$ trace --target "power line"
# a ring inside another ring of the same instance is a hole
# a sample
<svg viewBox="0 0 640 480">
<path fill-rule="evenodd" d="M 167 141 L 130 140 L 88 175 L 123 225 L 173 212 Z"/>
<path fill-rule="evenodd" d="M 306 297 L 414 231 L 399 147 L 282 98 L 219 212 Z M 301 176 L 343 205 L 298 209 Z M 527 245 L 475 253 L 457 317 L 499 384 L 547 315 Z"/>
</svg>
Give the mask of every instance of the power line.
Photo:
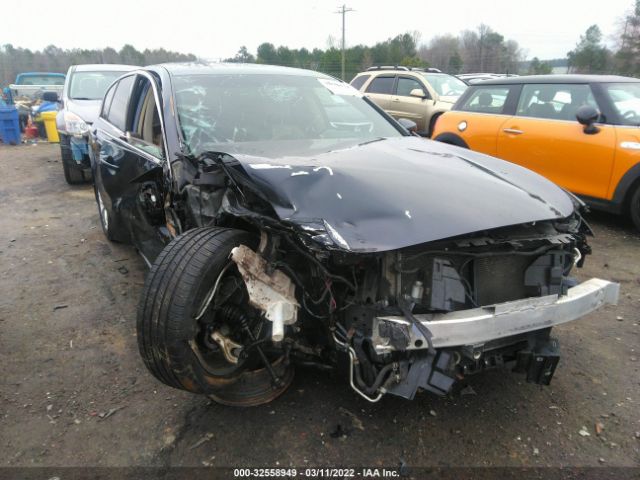
<svg viewBox="0 0 640 480">
<path fill-rule="evenodd" d="M 345 79 L 345 21 L 346 13 L 351 12 L 356 10 L 351 8 L 347 8 L 345 4 L 343 4 L 338 11 L 334 12 L 342 15 L 342 53 L 341 51 L 342 58 L 341 77 L 344 82 Z"/>
</svg>

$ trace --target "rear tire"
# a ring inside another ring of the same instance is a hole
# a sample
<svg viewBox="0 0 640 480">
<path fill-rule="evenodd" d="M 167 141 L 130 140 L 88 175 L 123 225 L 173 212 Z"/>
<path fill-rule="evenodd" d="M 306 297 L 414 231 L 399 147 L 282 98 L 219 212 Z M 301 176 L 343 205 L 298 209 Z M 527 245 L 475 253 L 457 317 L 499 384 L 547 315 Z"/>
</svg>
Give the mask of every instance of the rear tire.
<svg viewBox="0 0 640 480">
<path fill-rule="evenodd" d="M 628 210 L 629 216 L 636 230 L 640 231 L 640 183 L 635 188 L 635 189 L 631 195 L 628 206 Z"/>
<path fill-rule="evenodd" d="M 155 261 L 147 277 L 138 309 L 137 320 L 137 334 L 139 350 L 146 366 L 157 379 L 169 386 L 191 392 L 208 394 L 214 400 L 225 405 L 250 406 L 266 403 L 276 398 L 286 390 L 293 378 L 293 368 L 282 357 L 272 360 L 271 365 L 281 379 L 281 383 L 276 387 L 272 386 L 271 377 L 262 363 L 253 369 L 239 367 L 229 363 L 220 367 L 214 367 L 206 360 L 207 352 L 198 347 L 203 337 L 203 324 L 195 318 L 217 279 L 223 278 L 230 262 L 229 257 L 231 250 L 241 244 L 254 248 L 257 242 L 254 236 L 244 231 L 218 228 L 199 228 L 188 231 L 168 244 Z"/>
</svg>

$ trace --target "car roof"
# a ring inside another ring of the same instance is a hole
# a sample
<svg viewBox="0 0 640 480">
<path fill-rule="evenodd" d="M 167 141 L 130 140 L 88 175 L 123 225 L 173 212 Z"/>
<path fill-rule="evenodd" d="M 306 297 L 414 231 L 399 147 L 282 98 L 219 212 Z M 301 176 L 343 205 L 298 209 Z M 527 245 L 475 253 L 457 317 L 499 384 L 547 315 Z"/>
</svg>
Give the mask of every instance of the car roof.
<svg viewBox="0 0 640 480">
<path fill-rule="evenodd" d="M 80 65 L 73 65 L 74 70 L 79 72 L 86 71 L 94 72 L 103 71 L 121 71 L 125 72 L 141 68 L 133 65 L 113 64 L 84 64 Z"/>
<path fill-rule="evenodd" d="M 367 75 L 378 75 L 382 73 L 385 74 L 395 74 L 399 75 L 408 74 L 427 74 L 432 75 L 453 76 L 444 72 L 440 72 L 420 70 L 401 70 L 390 68 L 391 69 L 366 70 L 357 74 L 356 76 Z"/>
<path fill-rule="evenodd" d="M 282 75 L 305 76 L 321 78 L 334 78 L 319 72 L 297 68 L 260 64 L 242 63 L 166 63 L 145 68 L 153 69 L 161 67 L 167 70 L 171 76 L 186 75 L 196 75 L 207 74 L 211 75 L 220 74 L 273 74 Z"/>
<path fill-rule="evenodd" d="M 44 72 L 22 72 L 24 73 L 20 73 L 16 76 L 20 77 L 39 76 L 47 75 L 45 76 L 65 77 L 65 73 Z"/>
<path fill-rule="evenodd" d="M 606 75 L 561 74 L 555 75 L 532 75 L 516 77 L 509 77 L 490 79 L 485 80 L 480 83 L 473 84 L 472 87 L 483 87 L 489 85 L 503 85 L 526 84 L 561 84 L 608 83 L 627 83 L 640 82 L 640 79 L 622 76 Z"/>
</svg>

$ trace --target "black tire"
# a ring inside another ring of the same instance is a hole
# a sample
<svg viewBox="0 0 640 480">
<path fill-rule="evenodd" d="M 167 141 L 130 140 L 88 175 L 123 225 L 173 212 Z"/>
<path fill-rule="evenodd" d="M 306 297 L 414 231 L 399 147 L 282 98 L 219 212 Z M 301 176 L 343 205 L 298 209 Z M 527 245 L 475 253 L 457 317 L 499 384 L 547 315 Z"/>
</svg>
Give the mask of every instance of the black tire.
<svg viewBox="0 0 640 480">
<path fill-rule="evenodd" d="M 105 204 L 99 191 L 98 187 L 94 182 L 94 193 L 100 221 L 103 232 L 106 237 L 109 241 L 115 242 L 119 241 L 115 238 L 113 224 L 113 220 Z"/>
<path fill-rule="evenodd" d="M 71 151 L 70 140 L 68 136 L 64 135 L 60 135 L 60 140 L 61 158 L 65 179 L 69 185 L 75 185 L 87 182 L 83 170 L 79 168 L 73 159 Z"/>
<path fill-rule="evenodd" d="M 637 184 L 629 199 L 628 210 L 629 216 L 636 230 L 640 231 L 640 184 Z"/>
<path fill-rule="evenodd" d="M 92 176 L 91 171 L 83 169 L 75 161 L 71 152 L 71 142 L 67 135 L 60 135 L 60 155 L 62 158 L 62 168 L 64 171 L 64 178 L 69 185 L 77 185 L 91 181 Z"/>
<path fill-rule="evenodd" d="M 251 406 L 269 402 L 284 392 L 293 379 L 293 368 L 281 358 L 273 360 L 271 365 L 282 381 L 277 387 L 272 386 L 271 377 L 263 365 L 256 368 L 236 371 L 228 374 L 213 373 L 195 346 L 203 326 L 195 318 L 199 309 L 217 278 L 221 278 L 229 261 L 230 250 L 242 243 L 253 248 L 257 242 L 253 235 L 243 231 L 218 228 L 199 228 L 188 231 L 168 244 L 155 261 L 146 279 L 137 314 L 137 334 L 139 350 L 146 366 L 157 379 L 169 386 L 195 393 L 203 393 L 222 404 L 238 406 Z"/>
</svg>

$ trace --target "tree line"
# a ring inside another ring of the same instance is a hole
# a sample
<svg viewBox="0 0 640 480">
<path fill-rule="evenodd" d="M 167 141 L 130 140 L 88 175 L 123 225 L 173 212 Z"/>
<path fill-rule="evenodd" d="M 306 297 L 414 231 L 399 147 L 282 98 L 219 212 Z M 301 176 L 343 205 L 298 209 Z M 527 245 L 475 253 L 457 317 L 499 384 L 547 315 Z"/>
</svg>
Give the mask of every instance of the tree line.
<svg viewBox="0 0 640 480">
<path fill-rule="evenodd" d="M 143 66 L 166 62 L 175 62 L 196 61 L 197 57 L 192 54 L 185 54 L 166 50 L 162 48 L 140 51 L 131 45 L 124 45 L 119 51 L 109 47 L 101 49 L 62 49 L 53 45 L 48 46 L 42 50 L 33 51 L 29 49 L 16 47 L 10 44 L 6 44 L 0 47 L 0 83 L 5 84 L 12 83 L 18 73 L 32 71 L 66 73 L 70 65 L 111 63 Z"/>
<path fill-rule="evenodd" d="M 317 48 L 310 50 L 305 48 L 295 49 L 284 46 L 276 46 L 268 42 L 259 45 L 255 56 L 249 52 L 245 46 L 241 47 L 235 56 L 224 60 L 230 62 L 252 62 L 301 68 L 316 70 L 337 77 L 341 76 L 341 50 L 334 39 L 330 38 L 328 48 L 324 50 Z M 418 46 L 420 35 L 416 32 L 410 32 L 379 42 L 372 46 L 356 45 L 345 50 L 345 76 L 348 80 L 362 70 L 374 65 L 400 65 L 425 67 L 429 64 L 418 56 Z"/>
<path fill-rule="evenodd" d="M 640 75 L 640 0 L 635 0 L 634 8 L 629 14 L 624 16 L 616 36 L 617 41 L 613 49 L 609 49 L 603 42 L 603 34 L 598 25 L 591 25 L 582 36 L 574 49 L 568 53 L 569 70 L 574 73 L 591 73 L 595 74 L 610 73 L 636 77 Z"/>
</svg>

